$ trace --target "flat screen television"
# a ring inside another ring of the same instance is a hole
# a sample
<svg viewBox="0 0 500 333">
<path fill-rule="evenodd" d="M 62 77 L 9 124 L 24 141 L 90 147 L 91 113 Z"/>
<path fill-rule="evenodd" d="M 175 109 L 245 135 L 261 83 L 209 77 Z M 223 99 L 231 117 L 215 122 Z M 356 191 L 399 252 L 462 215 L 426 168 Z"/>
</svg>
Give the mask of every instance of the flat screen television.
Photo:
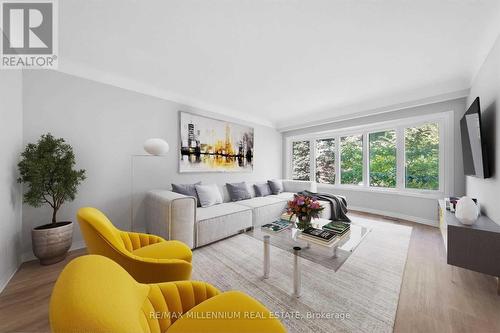
<svg viewBox="0 0 500 333">
<path fill-rule="evenodd" d="M 481 178 L 487 178 L 490 176 L 488 162 L 485 139 L 482 132 L 480 102 L 479 97 L 477 97 L 466 112 L 460 122 L 464 170 L 465 174 L 475 176 Z"/>
</svg>

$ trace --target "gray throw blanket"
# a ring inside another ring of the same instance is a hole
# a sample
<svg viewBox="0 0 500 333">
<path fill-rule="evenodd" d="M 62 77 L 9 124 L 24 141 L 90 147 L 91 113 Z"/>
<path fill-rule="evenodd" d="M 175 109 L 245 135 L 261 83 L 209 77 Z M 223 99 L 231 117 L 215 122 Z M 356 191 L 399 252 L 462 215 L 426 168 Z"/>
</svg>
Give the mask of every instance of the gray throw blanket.
<svg viewBox="0 0 500 333">
<path fill-rule="evenodd" d="M 347 202 L 345 197 L 331 194 L 327 193 L 313 193 L 309 191 L 303 191 L 298 193 L 298 194 L 317 198 L 318 200 L 325 201 L 329 202 L 331 209 L 331 214 L 330 219 L 335 221 L 352 222 L 346 214 L 347 210 Z"/>
</svg>

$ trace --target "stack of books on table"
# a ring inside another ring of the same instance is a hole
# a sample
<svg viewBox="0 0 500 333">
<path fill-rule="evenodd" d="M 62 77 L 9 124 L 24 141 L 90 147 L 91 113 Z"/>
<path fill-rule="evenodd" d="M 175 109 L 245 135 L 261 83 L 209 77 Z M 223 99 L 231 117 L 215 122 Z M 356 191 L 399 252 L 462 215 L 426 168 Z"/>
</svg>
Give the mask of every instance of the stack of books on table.
<svg viewBox="0 0 500 333">
<path fill-rule="evenodd" d="M 292 224 L 291 222 L 281 219 L 278 220 L 271 223 L 265 224 L 261 226 L 262 231 L 270 232 L 273 233 L 277 233 L 282 231 L 290 227 Z"/>
<path fill-rule="evenodd" d="M 343 222 L 339 221 L 333 221 L 326 224 L 322 227 L 325 230 L 331 231 L 335 232 L 340 238 L 346 234 L 350 231 L 350 223 Z"/>
<path fill-rule="evenodd" d="M 314 227 L 309 227 L 302 231 L 302 233 L 297 237 L 303 240 L 321 245 L 327 246 L 331 246 L 337 239 L 337 234 L 334 232 L 329 230 L 313 228 Z"/>
</svg>

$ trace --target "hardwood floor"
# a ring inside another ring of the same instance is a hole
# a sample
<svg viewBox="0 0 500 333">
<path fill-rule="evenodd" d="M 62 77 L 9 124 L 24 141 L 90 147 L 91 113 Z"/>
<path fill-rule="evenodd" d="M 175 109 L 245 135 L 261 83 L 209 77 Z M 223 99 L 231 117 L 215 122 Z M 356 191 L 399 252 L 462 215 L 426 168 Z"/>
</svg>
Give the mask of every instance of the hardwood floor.
<svg viewBox="0 0 500 333">
<path fill-rule="evenodd" d="M 463 269 L 447 265 L 443 243 L 438 229 L 423 225 L 390 219 L 391 222 L 412 226 L 413 228 L 397 313 L 394 332 L 500 332 L 500 296 L 497 296 L 497 286 L 495 278 Z M 50 266 L 40 266 L 36 261 L 24 263 L 0 295 L 0 332 L 49 332 L 48 307 L 52 287 L 58 275 L 67 262 L 76 257 L 85 254 L 85 250 L 78 250 L 70 253 L 66 261 Z M 388 218 L 369 215 L 372 219 L 388 222 Z"/>
</svg>

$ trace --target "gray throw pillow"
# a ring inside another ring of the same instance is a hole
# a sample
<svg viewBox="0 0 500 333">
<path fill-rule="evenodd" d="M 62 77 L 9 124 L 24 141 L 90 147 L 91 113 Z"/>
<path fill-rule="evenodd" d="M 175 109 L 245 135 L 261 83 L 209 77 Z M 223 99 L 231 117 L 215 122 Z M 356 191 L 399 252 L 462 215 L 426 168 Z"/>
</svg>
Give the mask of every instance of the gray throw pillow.
<svg viewBox="0 0 500 333">
<path fill-rule="evenodd" d="M 194 184 L 171 184 L 173 192 L 188 196 L 195 197 L 197 201 L 197 206 L 200 207 L 200 203 L 195 187 L 195 185 L 200 185 L 201 183 L 202 182 L 198 182 Z"/>
<path fill-rule="evenodd" d="M 248 190 L 247 186 L 245 182 L 240 182 L 242 183 L 226 183 L 226 187 L 228 191 L 230 198 L 232 202 L 248 199 L 252 198 Z"/>
<path fill-rule="evenodd" d="M 255 192 L 257 197 L 262 197 L 267 196 L 271 194 L 271 190 L 268 184 L 266 183 L 262 183 L 264 184 L 254 184 L 254 186 Z"/>
<path fill-rule="evenodd" d="M 283 192 L 283 186 L 281 181 L 279 180 L 269 180 L 268 183 L 271 190 L 272 194 L 276 195 L 282 192 Z"/>
<path fill-rule="evenodd" d="M 207 207 L 223 203 L 223 199 L 218 187 L 214 184 L 207 185 L 195 185 L 196 191 L 202 208 L 203 207 Z"/>
</svg>

